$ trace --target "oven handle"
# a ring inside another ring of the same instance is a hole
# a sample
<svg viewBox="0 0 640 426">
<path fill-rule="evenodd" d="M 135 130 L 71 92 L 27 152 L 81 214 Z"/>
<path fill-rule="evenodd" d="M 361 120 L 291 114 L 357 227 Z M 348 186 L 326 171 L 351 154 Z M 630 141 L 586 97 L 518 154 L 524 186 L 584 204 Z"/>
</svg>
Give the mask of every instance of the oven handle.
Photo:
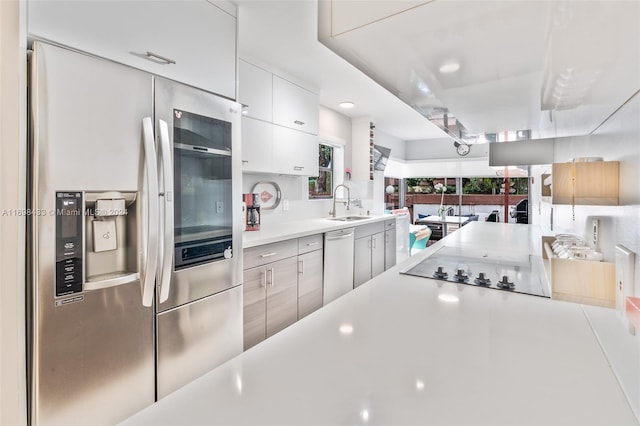
<svg viewBox="0 0 640 426">
<path fill-rule="evenodd" d="M 174 242 L 173 235 L 174 219 L 173 196 L 173 168 L 171 155 L 168 125 L 165 121 L 159 119 L 159 139 L 164 192 L 161 198 L 163 201 L 163 228 L 162 232 L 163 242 L 162 248 L 160 252 L 160 259 L 161 267 L 159 272 L 160 290 L 159 302 L 162 303 L 168 299 L 170 290 L 173 261 L 173 252 Z"/>
<path fill-rule="evenodd" d="M 156 272 L 158 257 L 159 204 L 158 197 L 158 185 L 157 158 L 155 148 L 153 122 L 150 117 L 144 117 L 142 121 L 144 154 L 147 185 L 148 210 L 147 225 L 147 249 L 145 266 L 141 282 L 142 304 L 147 307 L 152 306 L 155 286 Z"/>
</svg>

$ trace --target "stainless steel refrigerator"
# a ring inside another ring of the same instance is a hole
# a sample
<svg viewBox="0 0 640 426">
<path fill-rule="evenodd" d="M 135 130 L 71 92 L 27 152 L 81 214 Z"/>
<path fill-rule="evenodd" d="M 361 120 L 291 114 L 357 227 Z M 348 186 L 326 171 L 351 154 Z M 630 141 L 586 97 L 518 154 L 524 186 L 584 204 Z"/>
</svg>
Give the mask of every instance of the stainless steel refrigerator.
<svg viewBox="0 0 640 426">
<path fill-rule="evenodd" d="M 118 422 L 242 351 L 242 296 L 241 165 L 239 151 L 239 107 L 235 102 L 119 64 L 36 41 L 30 63 L 30 137 L 29 306 L 29 346 L 30 420 L 32 424 L 104 424 Z"/>
</svg>

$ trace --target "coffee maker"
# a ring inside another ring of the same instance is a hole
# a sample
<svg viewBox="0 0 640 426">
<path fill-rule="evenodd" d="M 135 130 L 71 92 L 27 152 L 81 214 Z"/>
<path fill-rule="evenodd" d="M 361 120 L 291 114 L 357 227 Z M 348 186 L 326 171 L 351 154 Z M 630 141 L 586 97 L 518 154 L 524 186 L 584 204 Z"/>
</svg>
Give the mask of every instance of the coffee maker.
<svg viewBox="0 0 640 426">
<path fill-rule="evenodd" d="M 246 205 L 245 218 L 245 230 L 250 231 L 255 231 L 260 229 L 260 207 L 259 194 L 243 194 L 243 200 Z"/>
</svg>

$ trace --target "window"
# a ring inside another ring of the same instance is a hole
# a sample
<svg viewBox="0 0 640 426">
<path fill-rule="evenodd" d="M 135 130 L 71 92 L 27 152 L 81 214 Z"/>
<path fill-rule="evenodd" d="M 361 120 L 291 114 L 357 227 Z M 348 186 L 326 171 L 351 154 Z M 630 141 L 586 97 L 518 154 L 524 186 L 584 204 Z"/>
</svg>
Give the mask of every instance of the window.
<svg viewBox="0 0 640 426">
<path fill-rule="evenodd" d="M 319 176 L 315 177 L 309 177 L 308 183 L 309 187 L 309 198 L 332 198 L 332 189 L 334 185 L 334 147 L 331 145 L 320 143 L 319 146 Z"/>
</svg>

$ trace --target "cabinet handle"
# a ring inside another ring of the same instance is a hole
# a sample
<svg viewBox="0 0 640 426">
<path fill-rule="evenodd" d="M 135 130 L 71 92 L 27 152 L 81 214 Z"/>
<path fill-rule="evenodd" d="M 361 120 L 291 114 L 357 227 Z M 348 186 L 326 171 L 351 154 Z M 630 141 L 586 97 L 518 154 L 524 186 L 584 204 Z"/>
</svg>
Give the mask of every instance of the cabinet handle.
<svg viewBox="0 0 640 426">
<path fill-rule="evenodd" d="M 318 242 L 311 242 L 313 243 L 309 243 L 305 244 L 308 246 L 312 246 L 317 245 L 320 243 Z"/>
<path fill-rule="evenodd" d="M 274 287 L 274 280 L 275 282 L 274 273 L 274 269 L 272 268 L 270 269 L 269 270 L 271 274 L 271 279 L 270 283 L 272 288 Z"/>
<path fill-rule="evenodd" d="M 268 253 L 260 255 L 261 258 L 264 258 L 273 256 L 277 254 L 276 252 L 270 252 L 272 253 Z"/>
<path fill-rule="evenodd" d="M 368 248 L 372 248 L 372 243 L 370 238 L 368 241 Z"/>
<path fill-rule="evenodd" d="M 374 238 L 372 239 L 373 243 L 373 247 L 375 250 L 376 246 L 376 240 L 378 239 Z"/>
<path fill-rule="evenodd" d="M 305 123 L 299 120 L 295 120 L 294 123 L 298 125 L 304 125 Z"/>
<path fill-rule="evenodd" d="M 304 169 L 304 166 L 294 166 L 293 168 L 295 169 L 293 170 L 300 171 Z"/>
<path fill-rule="evenodd" d="M 389 244 L 389 235 L 387 234 L 385 234 L 385 244 Z"/>
<path fill-rule="evenodd" d="M 298 272 L 300 273 L 298 274 L 304 275 L 304 260 L 299 260 L 298 262 L 299 268 Z"/>
<path fill-rule="evenodd" d="M 242 164 L 247 164 L 250 162 L 247 160 L 242 160 Z"/>
<path fill-rule="evenodd" d="M 155 58 L 165 62 L 168 64 L 176 64 L 176 61 L 173 60 L 151 52 L 147 51 L 145 55 L 149 58 Z"/>
<path fill-rule="evenodd" d="M 267 273 L 268 272 L 264 271 L 262 273 L 262 283 L 261 287 L 265 287 L 266 289 L 267 283 Z"/>
</svg>

